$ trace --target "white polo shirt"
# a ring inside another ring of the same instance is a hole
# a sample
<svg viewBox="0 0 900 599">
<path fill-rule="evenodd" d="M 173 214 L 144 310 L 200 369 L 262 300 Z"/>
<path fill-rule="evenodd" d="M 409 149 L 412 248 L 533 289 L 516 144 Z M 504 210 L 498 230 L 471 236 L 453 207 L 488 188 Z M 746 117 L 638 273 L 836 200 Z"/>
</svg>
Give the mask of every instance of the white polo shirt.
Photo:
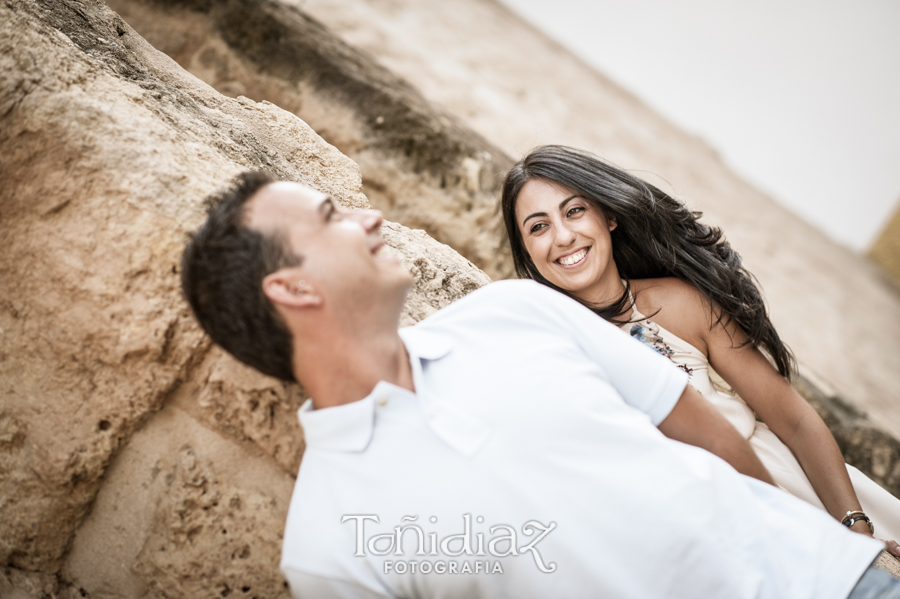
<svg viewBox="0 0 900 599">
<path fill-rule="evenodd" d="M 667 439 L 656 428 L 679 399 L 687 378 L 669 362 L 567 297 L 527 280 L 492 283 L 400 333 L 411 357 L 416 393 L 380 381 L 368 397 L 346 405 L 314 411 L 309 401 L 299 410 L 307 444 L 287 519 L 281 566 L 295 596 L 307 599 L 375 597 L 484 598 L 678 597 L 683 598 L 845 598 L 883 546 L 848 530 L 823 513 L 777 489 L 741 475 L 723 461 L 702 450 Z"/>
</svg>

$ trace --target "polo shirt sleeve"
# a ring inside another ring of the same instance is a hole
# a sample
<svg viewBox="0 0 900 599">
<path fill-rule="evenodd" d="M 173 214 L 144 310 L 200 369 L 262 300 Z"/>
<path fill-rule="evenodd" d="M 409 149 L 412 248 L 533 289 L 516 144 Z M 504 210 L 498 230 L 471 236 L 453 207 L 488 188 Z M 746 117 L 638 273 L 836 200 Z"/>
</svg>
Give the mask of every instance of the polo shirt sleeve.
<svg viewBox="0 0 900 599">
<path fill-rule="evenodd" d="M 538 284 L 541 289 L 540 300 L 545 307 L 553 311 L 553 320 L 559 319 L 564 329 L 575 338 L 585 353 L 606 372 L 609 382 L 627 403 L 648 415 L 655 426 L 659 425 L 668 415 L 677 403 L 688 381 L 687 375 L 669 360 L 594 313 L 576 301 L 558 292 Z"/>
</svg>

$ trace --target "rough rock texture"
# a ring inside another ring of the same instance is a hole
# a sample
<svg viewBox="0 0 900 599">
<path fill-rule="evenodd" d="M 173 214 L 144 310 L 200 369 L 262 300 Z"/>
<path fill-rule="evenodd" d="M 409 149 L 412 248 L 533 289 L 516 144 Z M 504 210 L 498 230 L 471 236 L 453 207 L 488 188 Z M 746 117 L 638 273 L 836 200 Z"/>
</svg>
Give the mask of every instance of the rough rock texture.
<svg viewBox="0 0 900 599">
<path fill-rule="evenodd" d="M 675 193 L 693 208 L 704 212 L 706 221 L 720 226 L 762 284 L 777 328 L 809 371 L 835 388 L 840 395 L 871 414 L 878 426 L 900 438 L 900 289 L 869 261 L 836 244 L 746 182 L 721 160 L 708 144 L 671 124 L 628 92 L 519 19 L 495 0 L 457 0 L 453 2 L 426 2 L 419 0 L 302 0 L 301 8 L 351 45 L 366 52 L 509 155 L 517 158 L 533 146 L 546 143 L 564 143 L 594 151 Z"/>
<path fill-rule="evenodd" d="M 440 241 L 449 244 L 495 278 L 513 275 L 496 204 L 501 179 L 513 161 L 470 129 L 459 126 L 453 117 L 429 104 L 414 88 L 373 61 L 369 56 L 345 44 L 292 4 L 275 0 L 112 0 L 109 5 L 154 46 L 172 57 L 186 69 L 227 96 L 242 95 L 258 100 L 267 100 L 300 116 L 317 132 L 360 165 L 364 189 L 371 202 L 391 219 L 426 231 Z"/>
<path fill-rule="evenodd" d="M 285 594 L 277 568 L 281 531 L 295 471 L 302 452 L 302 437 L 293 412 L 303 399 L 303 391 L 251 372 L 210 346 L 193 321 L 179 291 L 177 266 L 186 233 L 202 221 L 202 199 L 236 172 L 257 168 L 322 189 L 349 206 L 368 206 L 357 167 L 293 115 L 270 104 L 223 97 L 152 48 L 99 0 L 2 0 L 0 8 L 0 235 L 5 249 L 0 256 L 0 492 L 0 594 L 4 596 L 145 596 L 185 597 L 227 595 L 273 597 Z M 489 281 L 474 265 L 425 235 L 388 223 L 385 237 L 418 276 L 403 317 L 408 324 Z"/>
</svg>

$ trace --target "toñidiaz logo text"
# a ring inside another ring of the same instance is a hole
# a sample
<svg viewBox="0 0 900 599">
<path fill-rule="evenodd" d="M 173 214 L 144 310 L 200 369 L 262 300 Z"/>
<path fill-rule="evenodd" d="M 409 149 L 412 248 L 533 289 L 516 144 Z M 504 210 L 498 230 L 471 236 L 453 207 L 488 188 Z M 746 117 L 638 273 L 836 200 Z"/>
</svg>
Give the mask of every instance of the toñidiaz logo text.
<svg viewBox="0 0 900 599">
<path fill-rule="evenodd" d="M 348 514 L 343 516 L 341 522 L 355 526 L 355 540 L 354 557 L 377 556 L 406 558 L 397 560 L 387 559 L 383 562 L 384 574 L 503 574 L 502 564 L 497 558 L 515 557 L 530 553 L 539 571 L 552 574 L 557 568 L 555 563 L 546 564 L 537 547 L 542 540 L 556 528 L 556 523 L 543 524 L 536 520 L 528 520 L 519 529 L 507 524 L 497 524 L 489 527 L 487 536 L 484 532 L 472 532 L 472 515 L 467 513 L 462 516 L 462 532 L 438 538 L 438 532 L 428 532 L 416 523 L 418 515 L 404 516 L 399 523 L 389 532 L 372 533 L 373 524 L 380 524 L 380 518 L 373 514 Z M 416 548 L 414 555 L 404 553 L 404 541 L 411 535 Z M 474 521 L 481 525 L 484 521 L 484 517 L 478 516 Z M 437 522 L 437 517 L 432 516 L 428 519 L 432 524 Z M 367 521 L 371 523 L 367 532 L 366 527 Z"/>
</svg>

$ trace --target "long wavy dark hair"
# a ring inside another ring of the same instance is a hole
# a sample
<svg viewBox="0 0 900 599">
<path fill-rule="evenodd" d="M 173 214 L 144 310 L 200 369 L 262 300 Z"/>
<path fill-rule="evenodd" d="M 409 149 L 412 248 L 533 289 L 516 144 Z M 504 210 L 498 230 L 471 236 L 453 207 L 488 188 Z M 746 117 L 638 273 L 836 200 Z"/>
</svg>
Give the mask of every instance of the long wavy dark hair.
<svg viewBox="0 0 900 599">
<path fill-rule="evenodd" d="M 795 367 L 794 357 L 774 328 L 759 290 L 751 274 L 743 268 L 739 254 L 732 250 L 719 228 L 707 226 L 699 221 L 702 213 L 690 211 L 684 204 L 644 181 L 604 162 L 592 154 L 564 146 L 549 145 L 535 149 L 513 167 L 506 176 L 503 186 L 501 204 L 517 275 L 537 281 L 576 299 L 605 319 L 618 324 L 625 323 L 618 316 L 632 310 L 629 279 L 676 277 L 696 287 L 710 306 L 713 325 L 732 319 L 747 333 L 749 343 L 769 354 L 781 375 L 790 379 Z M 568 187 L 618 222 L 611 234 L 614 260 L 627 288 L 618 300 L 606 306 L 591 305 L 554 285 L 541 275 L 526 250 L 515 216 L 516 201 L 523 186 L 533 178 L 551 181 Z"/>
</svg>

